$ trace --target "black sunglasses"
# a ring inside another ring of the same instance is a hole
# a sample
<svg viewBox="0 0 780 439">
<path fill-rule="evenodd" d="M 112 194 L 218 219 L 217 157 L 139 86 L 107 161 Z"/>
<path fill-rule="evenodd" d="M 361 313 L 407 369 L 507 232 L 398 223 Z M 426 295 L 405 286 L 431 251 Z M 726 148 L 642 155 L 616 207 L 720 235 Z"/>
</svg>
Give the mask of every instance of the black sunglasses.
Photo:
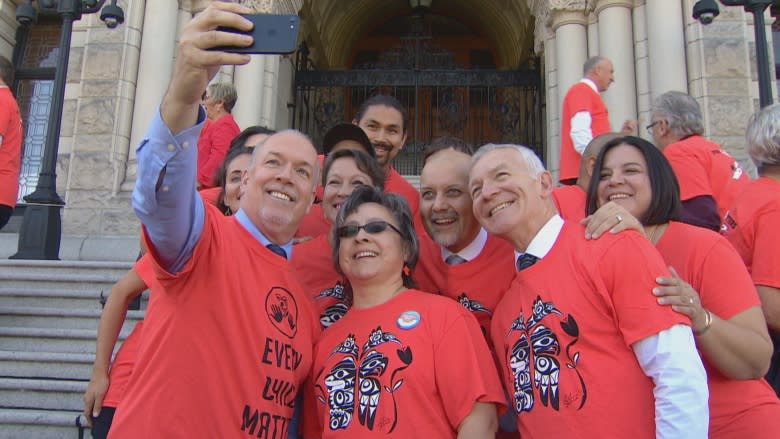
<svg viewBox="0 0 780 439">
<path fill-rule="evenodd" d="M 400 235 L 402 235 L 401 231 L 393 225 L 385 221 L 373 221 L 363 225 L 349 224 L 337 228 L 337 234 L 339 238 L 350 238 L 356 236 L 362 228 L 369 234 L 377 234 L 385 231 L 388 227 L 395 231 Z"/>
</svg>

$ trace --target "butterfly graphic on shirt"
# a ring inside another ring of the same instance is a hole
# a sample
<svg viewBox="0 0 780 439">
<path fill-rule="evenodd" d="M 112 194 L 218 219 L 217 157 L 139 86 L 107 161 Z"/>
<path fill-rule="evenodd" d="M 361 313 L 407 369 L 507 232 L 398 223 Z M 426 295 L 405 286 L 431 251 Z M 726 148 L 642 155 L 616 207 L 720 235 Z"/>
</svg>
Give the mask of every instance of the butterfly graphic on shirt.
<svg viewBox="0 0 780 439">
<path fill-rule="evenodd" d="M 346 293 L 344 285 L 340 282 L 336 282 L 333 288 L 325 289 L 315 296 L 315 301 L 320 300 L 334 299 L 336 302 L 327 306 L 320 315 L 320 322 L 323 328 L 327 328 L 343 317 L 351 305 L 351 299 Z"/>
<path fill-rule="evenodd" d="M 507 338 L 518 332 L 519 335 L 508 353 L 508 364 L 512 374 L 514 408 L 517 413 L 533 410 L 536 401 L 534 388 L 538 391 L 539 399 L 544 407 L 548 406 L 556 410 L 560 410 L 560 383 L 561 365 L 559 359 L 561 347 L 558 335 L 551 329 L 554 325 L 542 323 L 549 316 L 559 316 L 561 329 L 573 340 L 564 348 L 567 359 L 566 368 L 574 370 L 579 378 L 582 397 L 578 408 L 584 406 L 587 394 L 584 381 L 576 369 L 579 361 L 579 352 L 573 352 L 573 346 L 579 339 L 579 329 L 573 316 L 569 315 L 564 319 L 563 313 L 551 302 L 544 302 L 538 295 L 533 304 L 532 314 L 526 319 L 522 312 L 512 323 Z"/>
<path fill-rule="evenodd" d="M 387 372 L 390 359 L 378 348 L 388 343 L 404 345 L 393 333 L 383 331 L 379 326 L 370 333 L 361 350 L 358 348 L 354 334 L 349 334 L 343 342 L 336 346 L 331 355 L 337 355 L 341 357 L 334 367 L 324 376 L 325 390 L 317 383 L 317 387 L 322 393 L 327 394 L 327 402 L 329 410 L 329 419 L 328 423 L 330 430 L 346 429 L 351 425 L 357 404 L 357 415 L 359 423 L 370 430 L 374 429 L 378 409 L 383 400 L 382 392 L 391 394 L 394 408 L 394 421 L 387 432 L 391 433 L 397 424 L 397 406 L 394 393 L 402 386 L 403 379 L 395 380 L 396 374 L 409 366 L 412 361 L 412 353 L 410 347 L 396 349 L 396 354 L 403 364 L 395 369 L 390 375 L 389 385 L 382 386 L 382 379 Z M 322 395 L 316 398 L 322 403 L 327 403 Z"/>
</svg>

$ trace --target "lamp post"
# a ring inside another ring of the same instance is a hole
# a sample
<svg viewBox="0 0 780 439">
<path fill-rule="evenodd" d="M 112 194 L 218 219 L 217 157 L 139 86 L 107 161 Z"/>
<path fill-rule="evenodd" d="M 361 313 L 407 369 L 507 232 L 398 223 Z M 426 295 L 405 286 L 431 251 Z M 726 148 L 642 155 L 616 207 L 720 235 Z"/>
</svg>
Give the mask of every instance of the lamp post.
<svg viewBox="0 0 780 439">
<path fill-rule="evenodd" d="M 780 6 L 780 0 L 719 0 L 724 6 L 743 6 L 746 11 L 753 14 L 758 75 L 760 104 L 762 108 L 772 104 L 773 100 L 771 88 L 771 80 L 768 50 L 767 46 L 764 13 L 769 6 Z M 704 25 L 710 24 L 719 13 L 719 8 L 715 0 L 699 0 L 693 7 L 693 18 L 700 21 Z"/>
<path fill-rule="evenodd" d="M 103 7 L 107 0 L 38 0 L 38 11 L 33 6 L 33 0 L 18 6 L 16 14 L 17 21 L 22 25 L 32 25 L 37 19 L 38 12 L 58 13 L 62 18 L 62 25 L 57 62 L 41 170 L 35 191 L 23 198 L 27 203 L 19 236 L 18 251 L 10 259 L 35 259 L 58 260 L 61 236 L 61 208 L 66 204 L 56 191 L 56 166 L 60 136 L 60 129 L 73 22 L 80 19 L 83 14 L 92 14 L 102 10 L 100 17 L 109 28 L 115 28 L 124 21 L 124 14 L 121 8 L 116 5 L 117 0 L 112 0 L 111 4 Z"/>
</svg>

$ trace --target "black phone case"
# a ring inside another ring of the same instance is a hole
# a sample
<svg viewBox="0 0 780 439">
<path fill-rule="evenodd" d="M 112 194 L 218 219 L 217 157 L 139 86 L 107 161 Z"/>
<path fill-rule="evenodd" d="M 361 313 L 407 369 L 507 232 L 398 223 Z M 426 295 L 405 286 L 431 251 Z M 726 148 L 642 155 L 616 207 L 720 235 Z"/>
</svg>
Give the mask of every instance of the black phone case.
<svg viewBox="0 0 780 439">
<path fill-rule="evenodd" d="M 253 36 L 253 44 L 248 47 L 222 46 L 213 48 L 210 50 L 249 54 L 288 54 L 294 52 L 297 47 L 297 38 L 301 19 L 296 15 L 254 14 L 241 14 L 247 19 L 253 22 L 254 26 L 251 32 L 241 32 L 233 28 L 220 27 L 216 30 L 244 34 Z"/>
</svg>

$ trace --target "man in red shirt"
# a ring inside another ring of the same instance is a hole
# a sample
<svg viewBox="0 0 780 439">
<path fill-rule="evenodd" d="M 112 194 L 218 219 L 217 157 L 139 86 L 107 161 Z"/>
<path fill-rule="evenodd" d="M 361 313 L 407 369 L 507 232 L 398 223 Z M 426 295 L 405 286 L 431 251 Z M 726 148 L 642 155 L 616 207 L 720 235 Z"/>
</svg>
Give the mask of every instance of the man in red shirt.
<svg viewBox="0 0 780 439">
<path fill-rule="evenodd" d="M 18 195 L 19 183 L 18 183 L 21 161 L 22 124 L 18 105 L 9 87 L 13 84 L 14 74 L 13 64 L 6 58 L 0 55 L 0 230 L 8 222 L 15 206 Z"/>
<path fill-rule="evenodd" d="M 582 155 L 586 147 L 594 137 L 611 130 L 610 125 L 608 111 L 599 93 L 606 91 L 614 80 L 614 65 L 607 57 L 596 56 L 587 60 L 583 67 L 583 78 L 569 89 L 562 103 L 561 126 L 560 174 L 559 181 L 563 184 L 569 185 L 575 183 Z M 626 120 L 621 130 L 625 134 L 634 132 L 636 128 L 636 120 Z"/>
<path fill-rule="evenodd" d="M 651 122 L 647 128 L 652 135 L 655 144 L 669 161 L 679 181 L 683 211 L 683 222 L 721 232 L 722 218 L 750 180 L 737 161 L 717 144 L 703 137 L 704 128 L 700 107 L 696 100 L 686 93 L 671 91 L 658 96 L 653 104 Z"/>
<path fill-rule="evenodd" d="M 405 198 L 415 219 L 419 219 L 419 192 L 393 168 L 392 161 L 400 152 L 403 148 L 407 137 L 407 113 L 401 103 L 394 97 L 385 95 L 376 95 L 363 102 L 352 122 L 364 130 L 374 148 L 377 161 L 384 168 L 386 176 L 385 188 L 386 192 L 397 193 Z"/>
<path fill-rule="evenodd" d="M 579 171 L 575 184 L 559 186 L 553 189 L 553 197 L 557 208 L 562 218 L 571 221 L 579 221 L 584 218 L 588 187 L 591 181 L 593 169 L 597 157 L 604 145 L 614 139 L 623 136 L 619 133 L 609 132 L 596 137 L 590 142 L 582 155 Z"/>
<path fill-rule="evenodd" d="M 511 395 L 521 437 L 579 437 L 706 438 L 708 430 L 708 398 L 706 376 L 686 317 L 659 305 L 651 292 L 658 276 L 668 273 L 661 257 L 649 241 L 635 231 L 604 235 L 597 240 L 587 240 L 582 225 L 561 220 L 552 201 L 552 179 L 532 150 L 518 145 L 485 145 L 473 156 L 469 185 L 475 216 L 487 231 L 510 242 L 517 254 L 517 274 L 497 308 L 491 322 L 491 335 L 499 360 L 506 391 Z"/>
</svg>

